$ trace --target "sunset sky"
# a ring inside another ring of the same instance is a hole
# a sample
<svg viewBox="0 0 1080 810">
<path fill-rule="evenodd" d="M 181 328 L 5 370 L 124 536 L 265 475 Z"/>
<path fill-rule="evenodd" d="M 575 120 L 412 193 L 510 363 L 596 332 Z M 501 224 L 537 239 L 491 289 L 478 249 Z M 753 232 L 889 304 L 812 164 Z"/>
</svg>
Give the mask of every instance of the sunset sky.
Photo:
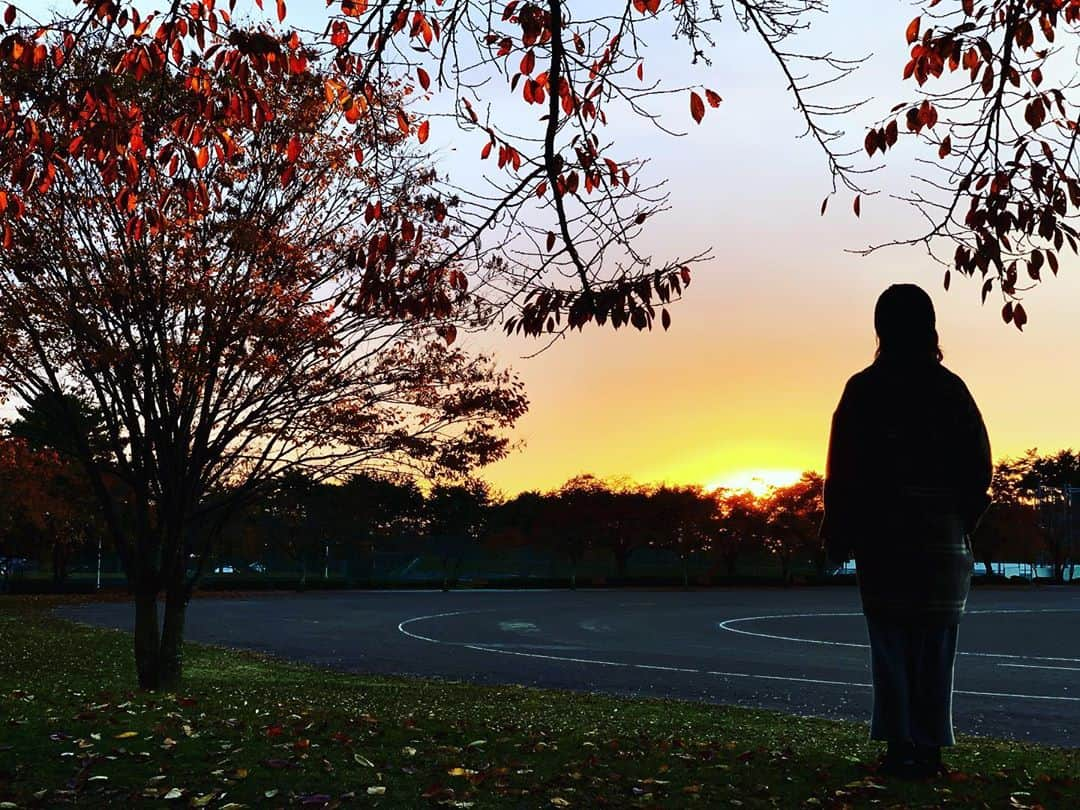
<svg viewBox="0 0 1080 810">
<path fill-rule="evenodd" d="M 725 102 L 698 126 L 691 121 L 685 92 L 657 106 L 668 124 L 689 133 L 674 139 L 625 114 L 613 119 L 608 131 L 625 155 L 651 155 L 651 177 L 669 180 L 672 212 L 651 222 L 641 246 L 659 261 L 711 247 L 716 258 L 697 269 L 686 299 L 672 309 L 674 322 L 669 333 L 589 328 L 526 360 L 541 344 L 494 335 L 466 338 L 474 347 L 493 350 L 525 379 L 532 405 L 513 435 L 522 446 L 482 475 L 505 494 L 554 487 L 577 473 L 707 485 L 748 482 L 756 473 L 768 479 L 824 467 L 829 419 L 847 377 L 870 362 L 874 348 L 872 309 L 876 296 L 890 283 L 906 281 L 922 284 L 935 299 L 946 364 L 964 378 L 982 408 L 997 456 L 1078 445 L 1076 405 L 1080 398 L 1080 261 L 1064 255 L 1060 278 L 1051 277 L 1024 301 L 1031 320 L 1023 335 L 1001 321 L 998 297 L 980 307 L 978 280 L 954 279 L 951 293 L 942 290 L 942 270 L 916 248 L 894 248 L 863 259 L 844 250 L 917 233 L 921 222 L 915 212 L 887 195 L 906 191 L 915 156 L 932 154 L 905 137 L 890 156 L 889 169 L 869 182 L 886 193 L 863 199 L 861 220 L 851 215 L 851 194 L 834 197 L 824 218 L 818 208 L 831 183 L 816 145 L 798 137 L 802 130 L 777 68 L 759 42 L 726 19 L 712 51 L 713 66 L 690 67 L 688 49 L 670 38 L 670 23 L 657 24 L 645 46 L 646 70 L 673 85 L 700 83 L 721 93 Z M 899 81 L 906 56 L 904 33 L 914 5 L 896 0 L 834 0 L 829 17 L 818 17 L 807 42 L 846 56 L 874 55 L 858 74 L 822 100 L 874 96 L 868 106 L 845 119 L 850 148 L 860 148 L 865 130 L 899 101 L 912 99 L 913 88 Z M 465 187 L 479 178 L 481 135 L 465 137 L 436 120 L 429 142 L 442 169 Z M 319 28 L 323 0 L 293 0 L 289 20 Z M 522 123 L 538 113 L 519 104 Z"/>
<path fill-rule="evenodd" d="M 674 308 L 672 330 L 642 334 L 593 328 L 567 338 L 532 360 L 517 359 L 536 350 L 535 343 L 500 339 L 491 344 L 525 379 L 533 406 L 514 433 L 525 447 L 485 471 L 485 477 L 509 495 L 522 489 L 554 487 L 578 472 L 707 485 L 745 483 L 758 469 L 792 475 L 805 468 L 823 470 L 830 417 L 847 377 L 870 362 L 875 346 L 871 312 L 877 295 L 892 282 L 923 284 L 935 300 L 946 365 L 964 377 L 982 409 L 998 458 L 1036 446 L 1046 451 L 1077 444 L 1076 402 L 1080 401 L 1080 261 L 1065 257 L 1061 276 L 1047 281 L 1024 301 L 1032 319 L 1023 334 L 1000 320 L 1001 301 L 993 296 L 981 307 L 978 280 L 955 279 L 948 294 L 942 288 L 942 270 L 916 248 L 894 248 L 863 259 L 844 250 L 916 233 L 920 223 L 914 211 L 884 194 L 863 199 L 861 220 L 851 214 L 851 194 L 837 195 L 822 218 L 818 207 L 831 186 L 816 146 L 796 137 L 802 130 L 776 68 L 759 44 L 732 24 L 724 26 L 710 68 L 689 68 L 685 49 L 661 35 L 650 42 L 645 69 L 661 65 L 674 82 L 691 75 L 721 94 L 725 102 L 698 127 L 690 121 L 684 94 L 673 100 L 667 121 L 678 121 L 689 135 L 675 140 L 623 118 L 609 127 L 625 149 L 651 153 L 655 177 L 669 177 L 673 212 L 651 224 L 645 239 L 657 259 L 712 246 L 716 259 L 698 268 L 686 299 Z M 859 74 L 837 90 L 839 98 L 876 97 L 865 109 L 847 119 L 851 148 L 860 146 L 867 126 L 913 92 L 899 80 L 906 55 L 903 32 L 914 12 L 907 2 L 866 3 L 832 2 L 832 14 L 815 22 L 814 40 L 846 55 L 875 54 Z M 874 184 L 888 192 L 903 193 L 916 156 L 927 151 L 903 140 Z"/>
</svg>

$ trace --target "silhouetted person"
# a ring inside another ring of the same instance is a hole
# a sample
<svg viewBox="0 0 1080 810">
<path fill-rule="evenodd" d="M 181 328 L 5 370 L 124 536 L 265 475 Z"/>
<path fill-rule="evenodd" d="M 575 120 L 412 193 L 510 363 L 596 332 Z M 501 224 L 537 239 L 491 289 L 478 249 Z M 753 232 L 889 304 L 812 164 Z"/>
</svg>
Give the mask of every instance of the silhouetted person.
<svg viewBox="0 0 1080 810">
<path fill-rule="evenodd" d="M 881 770 L 896 775 L 927 776 L 942 772 L 941 747 L 953 744 L 952 695 L 958 625 L 966 604 L 973 567 L 970 537 L 988 505 L 992 466 L 988 436 L 978 408 L 962 380 L 942 365 L 933 302 L 922 289 L 909 283 L 890 286 L 878 299 L 874 315 L 879 347 L 873 364 L 849 379 L 833 417 L 825 485 L 825 516 L 821 530 L 829 557 L 836 563 L 855 557 L 861 599 L 869 633 L 874 695 L 870 738 L 888 742 Z"/>
</svg>

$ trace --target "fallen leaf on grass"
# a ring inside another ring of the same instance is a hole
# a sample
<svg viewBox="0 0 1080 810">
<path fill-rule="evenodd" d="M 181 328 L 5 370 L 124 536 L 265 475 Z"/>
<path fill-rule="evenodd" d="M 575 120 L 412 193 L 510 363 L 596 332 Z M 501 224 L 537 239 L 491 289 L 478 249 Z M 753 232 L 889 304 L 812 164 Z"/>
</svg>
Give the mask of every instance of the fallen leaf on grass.
<svg viewBox="0 0 1080 810">
<path fill-rule="evenodd" d="M 353 757 L 355 762 L 360 765 L 365 767 L 374 768 L 374 763 L 367 758 L 362 755 L 358 753 L 354 753 Z"/>
<path fill-rule="evenodd" d="M 372 786 L 367 788 L 368 795 L 379 796 L 384 795 L 387 790 L 385 786 Z"/>
<path fill-rule="evenodd" d="M 132 731 L 127 731 L 122 733 L 115 735 L 114 739 L 121 740 L 126 739 L 130 739 L 138 736 L 138 732 Z"/>
<path fill-rule="evenodd" d="M 844 787 L 851 789 L 861 789 L 884 790 L 888 789 L 885 786 L 874 781 L 869 777 L 863 779 L 850 782 L 845 784 Z"/>
<path fill-rule="evenodd" d="M 178 788 L 171 788 L 163 797 L 163 799 L 168 800 L 175 800 L 179 799 L 183 797 L 183 791 Z"/>
</svg>

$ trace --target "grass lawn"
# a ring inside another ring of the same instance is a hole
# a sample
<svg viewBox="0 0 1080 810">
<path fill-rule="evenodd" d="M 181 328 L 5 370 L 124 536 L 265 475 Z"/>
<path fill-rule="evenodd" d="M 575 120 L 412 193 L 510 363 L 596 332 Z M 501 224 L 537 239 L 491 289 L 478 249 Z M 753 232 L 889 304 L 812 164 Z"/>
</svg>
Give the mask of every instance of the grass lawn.
<svg viewBox="0 0 1080 810">
<path fill-rule="evenodd" d="M 351 675 L 280 662 L 253 654 L 191 644 L 186 647 L 186 686 L 180 694 L 152 694 L 135 691 L 130 639 L 124 633 L 80 626 L 50 616 L 56 598 L 0 598 L 0 807 L 127 806 L 236 808 L 292 806 L 465 807 L 821 807 L 1080 807 L 1080 752 L 966 738 L 949 756 L 957 770 L 948 778 L 916 785 L 879 779 L 868 766 L 878 752 L 862 724 L 795 718 L 777 713 L 656 700 L 629 700 L 514 687 L 496 688 L 432 681 Z"/>
</svg>

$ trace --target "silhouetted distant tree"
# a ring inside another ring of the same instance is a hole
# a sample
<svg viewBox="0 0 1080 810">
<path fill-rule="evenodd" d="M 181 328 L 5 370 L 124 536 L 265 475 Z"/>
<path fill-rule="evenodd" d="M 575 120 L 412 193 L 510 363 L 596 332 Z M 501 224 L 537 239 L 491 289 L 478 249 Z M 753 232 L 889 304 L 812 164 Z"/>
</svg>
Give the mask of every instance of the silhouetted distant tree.
<svg viewBox="0 0 1080 810">
<path fill-rule="evenodd" d="M 104 533 L 99 506 L 89 481 L 79 462 L 79 447 L 84 445 L 97 460 L 103 458 L 107 451 L 105 424 L 101 412 L 86 399 L 69 393 L 58 396 L 46 391 L 15 409 L 19 417 L 7 425 L 8 435 L 25 440 L 30 448 L 40 454 L 50 450 L 48 467 L 39 471 L 43 478 L 38 484 L 45 501 L 39 502 L 34 521 L 39 528 L 41 543 L 48 551 L 55 583 L 60 584 L 66 580 L 71 557 L 76 550 Z"/>
<path fill-rule="evenodd" d="M 614 560 L 617 580 L 625 580 L 630 556 L 636 549 L 647 545 L 651 529 L 649 522 L 649 495 L 647 489 L 624 479 L 603 480 L 587 474 L 572 478 L 563 488 L 581 492 L 587 507 L 588 525 L 591 532 L 591 543 L 597 548 L 607 550 Z"/>
<path fill-rule="evenodd" d="M 426 500 L 426 508 L 429 536 L 433 549 L 441 561 L 443 577 L 442 590 L 447 591 L 459 573 L 462 560 L 469 549 L 475 547 L 484 531 L 492 498 L 489 486 L 481 480 L 473 479 L 461 483 L 450 484 L 440 483 L 433 487 Z"/>
<path fill-rule="evenodd" d="M 781 564 L 781 576 L 785 583 L 790 583 L 792 576 L 792 562 L 801 557 L 812 563 L 821 575 L 824 571 L 827 560 L 818 532 L 823 514 L 823 478 L 815 472 L 804 472 L 799 481 L 791 485 L 774 488 L 764 501 L 767 514 L 766 543 L 770 551 L 777 556 Z"/>
<path fill-rule="evenodd" d="M 735 575 L 740 556 L 762 549 L 767 532 L 767 519 L 764 502 L 748 490 L 720 490 L 712 494 L 717 502 L 717 509 L 712 523 L 710 549 L 721 560 L 729 577 Z"/>
<path fill-rule="evenodd" d="M 652 541 L 659 547 L 673 551 L 679 557 L 683 587 L 689 587 L 689 558 L 707 550 L 710 536 L 710 526 L 714 523 L 718 505 L 715 499 L 705 494 L 700 486 L 675 486 L 663 485 L 648 493 L 649 520 L 652 527 Z"/>
<path fill-rule="evenodd" d="M 600 546 L 600 538 L 607 529 L 607 519 L 606 510 L 610 505 L 604 484 L 593 475 L 580 475 L 569 480 L 556 492 L 551 494 L 552 526 L 550 538 L 551 546 L 556 553 L 566 559 L 570 567 L 569 588 L 576 589 L 578 568 L 589 551 Z"/>
<path fill-rule="evenodd" d="M 1036 449 L 1029 449 L 1022 457 L 999 460 L 994 475 L 994 504 L 987 515 L 985 531 L 982 525 L 975 535 L 976 554 L 982 553 L 984 564 L 988 554 L 995 554 L 1028 563 L 1034 568 L 1041 559 L 1049 556 L 1053 578 L 1058 582 L 1064 580 L 1066 566 L 1075 559 L 1075 515 L 1068 515 L 1066 488 L 1080 486 L 1080 456 L 1067 448 L 1051 455 L 1040 455 Z"/>
<path fill-rule="evenodd" d="M 306 589 L 309 568 L 313 565 L 323 539 L 311 530 L 311 514 L 314 497 L 319 485 L 310 475 L 300 470 L 290 470 L 279 477 L 261 499 L 264 525 L 273 545 L 295 561 L 299 570 L 298 590 Z"/>
</svg>

